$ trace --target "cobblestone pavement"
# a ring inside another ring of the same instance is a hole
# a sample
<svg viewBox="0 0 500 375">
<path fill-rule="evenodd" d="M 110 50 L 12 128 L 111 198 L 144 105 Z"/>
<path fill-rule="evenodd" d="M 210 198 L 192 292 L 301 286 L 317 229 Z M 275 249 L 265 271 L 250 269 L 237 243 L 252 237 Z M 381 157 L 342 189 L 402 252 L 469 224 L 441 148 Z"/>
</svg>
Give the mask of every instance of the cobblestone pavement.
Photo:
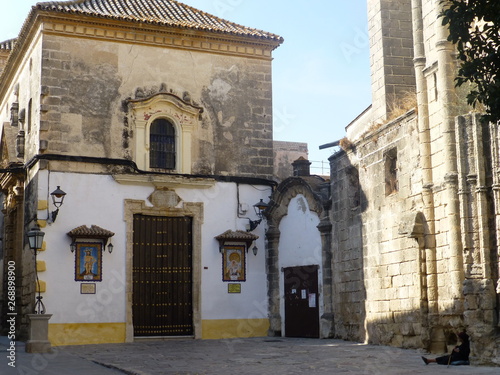
<svg viewBox="0 0 500 375">
<path fill-rule="evenodd" d="M 471 374 L 475 375 L 500 374 L 500 367 L 462 366 L 444 366 L 433 364 L 425 365 L 420 357 L 425 353 L 415 350 L 408 350 L 382 346 L 367 345 L 340 340 L 275 338 L 253 338 L 249 339 L 207 340 L 182 339 L 143 341 L 127 344 L 113 344 L 55 347 L 52 354 L 29 354 L 24 352 L 24 345 L 18 342 L 15 358 L 16 368 L 8 366 L 9 360 L 5 354 L 0 359 L 0 374 L 87 375 L 112 375 L 123 374 L 146 375 L 172 374 L 185 375 L 207 375 L 211 374 L 224 375 L 256 375 L 332 374 L 389 375 L 412 374 Z M 3 353 L 8 353 L 8 341 L 3 336 L 0 341 L 0 347 Z"/>
</svg>

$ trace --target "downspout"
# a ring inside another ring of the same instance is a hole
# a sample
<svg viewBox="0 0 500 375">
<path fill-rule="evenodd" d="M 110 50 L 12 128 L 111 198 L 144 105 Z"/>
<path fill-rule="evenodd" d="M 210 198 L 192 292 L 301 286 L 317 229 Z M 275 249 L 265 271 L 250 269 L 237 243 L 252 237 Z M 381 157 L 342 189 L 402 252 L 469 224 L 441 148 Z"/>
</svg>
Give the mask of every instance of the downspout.
<svg viewBox="0 0 500 375">
<path fill-rule="evenodd" d="M 439 106 L 441 115 L 442 127 L 444 168 L 445 172 L 444 180 L 445 184 L 444 200 L 449 230 L 449 270 L 451 278 L 451 297 L 455 300 L 462 300 L 462 284 L 464 277 L 462 248 L 458 188 L 458 176 L 455 133 L 455 122 L 454 118 L 456 109 L 454 82 L 455 75 L 454 46 L 447 40 L 448 34 L 447 26 L 443 26 L 439 17 L 436 21 L 436 45 L 438 65 L 437 79 L 440 101 Z M 438 16 L 443 9 L 449 6 L 449 1 L 435 1 L 435 12 Z M 458 313 L 462 312 L 461 304 L 453 304 L 451 310 Z"/>
<path fill-rule="evenodd" d="M 416 83 L 418 114 L 419 146 L 422 170 L 422 197 L 424 205 L 423 211 L 427 227 L 424 233 L 424 242 L 420 257 L 422 266 L 420 270 L 421 276 L 421 300 L 423 325 L 430 329 L 430 320 L 438 315 L 438 295 L 435 232 L 435 219 L 433 185 L 431 138 L 430 136 L 427 81 L 423 72 L 426 66 L 426 61 L 424 41 L 422 7 L 422 0 L 412 0 L 412 9 L 414 49 L 414 63 Z M 423 340 L 427 347 L 431 338 L 425 337 Z"/>
</svg>

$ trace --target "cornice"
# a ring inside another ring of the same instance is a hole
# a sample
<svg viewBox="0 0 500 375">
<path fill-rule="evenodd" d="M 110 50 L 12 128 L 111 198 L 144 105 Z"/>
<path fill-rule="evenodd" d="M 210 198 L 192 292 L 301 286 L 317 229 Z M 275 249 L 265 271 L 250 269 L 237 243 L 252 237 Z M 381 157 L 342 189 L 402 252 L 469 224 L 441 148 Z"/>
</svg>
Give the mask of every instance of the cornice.
<svg viewBox="0 0 500 375">
<path fill-rule="evenodd" d="M 171 27 L 149 24 L 143 24 L 78 15 L 57 14 L 32 8 L 23 26 L 12 51 L 8 56 L 4 70 L 0 72 L 0 104 L 4 99 L 7 90 L 20 62 L 26 54 L 31 45 L 33 40 L 44 35 L 60 35 L 70 37 L 112 41 L 114 42 L 174 48 L 188 50 L 258 59 L 272 61 L 272 51 L 281 44 L 282 40 L 270 40 L 206 31 L 199 31 L 191 29 L 178 27 Z"/>
<path fill-rule="evenodd" d="M 193 188 L 197 189 L 204 188 L 210 188 L 214 186 L 216 182 L 213 178 L 189 178 L 181 176 L 168 175 L 168 174 L 163 175 L 157 174 L 153 175 L 149 174 L 148 175 L 120 174 L 118 175 L 113 175 L 114 180 L 120 184 L 129 185 L 140 185 L 153 186 L 159 188 Z"/>
<path fill-rule="evenodd" d="M 129 98 L 124 101 L 133 108 L 140 109 L 145 107 L 147 108 L 155 105 L 155 103 L 163 101 L 168 101 L 174 104 L 178 108 L 195 116 L 200 115 L 204 111 L 203 107 L 185 100 L 173 93 L 164 91 L 160 91 L 151 95 L 144 97 Z M 162 89 L 166 91 L 166 88 Z"/>
<path fill-rule="evenodd" d="M 160 47 L 165 47 L 248 57 L 268 60 L 272 60 L 272 51 L 281 43 L 260 38 L 246 37 L 214 32 L 200 31 L 184 28 L 145 24 L 138 26 L 134 23 L 116 20 L 102 20 L 94 17 L 82 16 L 63 17 L 42 11 L 43 33 L 49 35 L 60 35 L 69 37 L 93 39 L 124 43 L 129 43 Z"/>
</svg>

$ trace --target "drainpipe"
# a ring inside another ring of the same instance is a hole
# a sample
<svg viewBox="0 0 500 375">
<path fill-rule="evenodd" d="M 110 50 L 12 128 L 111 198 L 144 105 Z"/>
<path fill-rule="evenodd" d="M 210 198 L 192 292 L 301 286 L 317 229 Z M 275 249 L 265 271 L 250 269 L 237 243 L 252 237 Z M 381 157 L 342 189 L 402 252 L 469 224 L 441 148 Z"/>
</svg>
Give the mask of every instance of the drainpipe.
<svg viewBox="0 0 500 375">
<path fill-rule="evenodd" d="M 425 234 L 423 248 L 420 255 L 422 264 L 421 273 L 422 293 L 421 297 L 422 313 L 422 318 L 427 320 L 423 325 L 430 326 L 427 318 L 438 315 L 438 298 L 436 252 L 435 235 L 435 215 L 434 206 L 431 140 L 430 135 L 427 87 L 427 81 L 423 72 L 426 66 L 426 62 L 423 31 L 422 0 L 412 0 L 413 37 L 414 41 L 414 63 L 416 83 L 418 114 L 419 145 L 422 169 L 422 197 L 424 205 L 423 213 L 428 227 Z M 427 336 L 424 341 L 430 341 Z"/>
<path fill-rule="evenodd" d="M 458 189 L 458 180 L 454 114 L 456 110 L 454 82 L 455 75 L 454 46 L 447 40 L 448 32 L 447 27 L 442 25 L 441 19 L 437 19 L 435 23 L 437 40 L 436 45 L 438 64 L 437 81 L 440 101 L 439 105 L 442 123 L 443 153 L 445 176 L 445 190 L 444 194 L 449 230 L 449 253 L 450 257 L 449 268 L 451 279 L 451 295 L 454 300 L 462 300 L 462 283 L 464 279 L 462 245 L 460 230 L 460 219 Z M 443 8 L 450 6 L 448 1 L 435 1 L 435 8 L 436 15 L 440 14 Z M 461 312 L 461 306 L 454 305 L 453 309 L 457 312 Z"/>
</svg>

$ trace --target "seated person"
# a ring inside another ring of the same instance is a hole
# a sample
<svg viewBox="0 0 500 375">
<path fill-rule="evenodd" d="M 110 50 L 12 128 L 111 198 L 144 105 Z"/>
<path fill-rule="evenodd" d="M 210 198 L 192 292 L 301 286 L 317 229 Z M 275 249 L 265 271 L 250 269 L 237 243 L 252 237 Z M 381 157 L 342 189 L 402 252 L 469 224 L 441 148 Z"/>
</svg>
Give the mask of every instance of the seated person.
<svg viewBox="0 0 500 375">
<path fill-rule="evenodd" d="M 458 334 L 459 341 L 461 341 L 461 344 L 455 347 L 452 351 L 450 355 L 441 356 L 434 359 L 428 359 L 422 356 L 422 358 L 426 365 L 430 363 L 435 363 L 443 365 L 469 365 L 470 345 L 469 341 L 469 337 L 464 331 Z"/>
</svg>

